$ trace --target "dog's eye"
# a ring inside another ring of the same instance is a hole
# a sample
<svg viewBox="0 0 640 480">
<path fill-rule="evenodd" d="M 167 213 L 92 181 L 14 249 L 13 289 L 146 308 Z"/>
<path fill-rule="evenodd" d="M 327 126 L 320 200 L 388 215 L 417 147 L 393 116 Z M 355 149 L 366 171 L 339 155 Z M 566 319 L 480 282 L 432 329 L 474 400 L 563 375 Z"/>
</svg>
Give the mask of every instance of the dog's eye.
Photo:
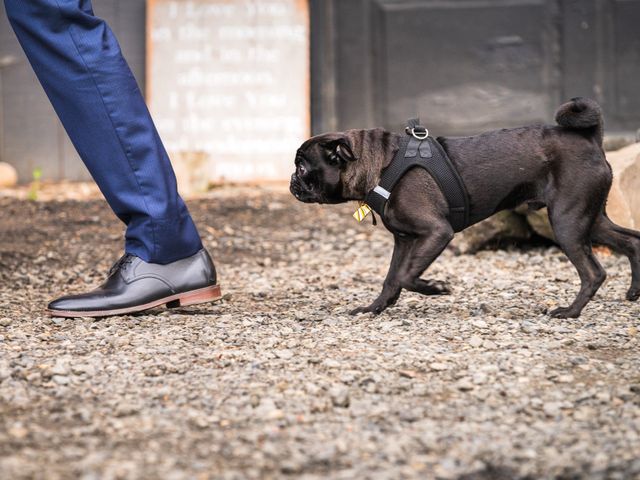
<svg viewBox="0 0 640 480">
<path fill-rule="evenodd" d="M 299 163 L 297 169 L 298 167 L 298 175 L 302 176 L 302 175 L 306 174 L 307 170 L 306 169 L 302 163 Z"/>
</svg>

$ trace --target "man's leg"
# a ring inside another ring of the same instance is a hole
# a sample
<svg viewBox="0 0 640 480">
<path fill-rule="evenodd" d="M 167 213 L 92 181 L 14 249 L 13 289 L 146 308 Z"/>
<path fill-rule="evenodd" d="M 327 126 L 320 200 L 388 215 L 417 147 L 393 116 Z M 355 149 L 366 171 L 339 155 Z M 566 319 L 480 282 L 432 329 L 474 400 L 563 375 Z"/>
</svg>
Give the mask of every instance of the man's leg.
<svg viewBox="0 0 640 480">
<path fill-rule="evenodd" d="M 8 17 L 31 64 L 78 152 L 115 213 L 127 225 L 125 250 L 148 262 L 164 264 L 190 256 L 202 248 L 197 230 L 177 190 L 175 175 L 137 84 L 122 54 L 116 38 L 106 23 L 93 15 L 90 0 L 5 0 Z"/>
<path fill-rule="evenodd" d="M 90 0 L 5 0 L 7 15 L 27 56 L 73 143 L 116 215 L 127 225 L 125 246 L 126 254 L 112 269 L 106 282 L 96 290 L 85 294 L 61 298 L 49 304 L 50 314 L 61 316 L 99 316 L 135 312 L 163 304 L 170 306 L 187 305 L 220 298 L 215 269 L 209 256 L 202 246 L 199 235 L 183 201 L 178 194 L 174 172 L 133 75 L 122 55 L 117 40 L 105 22 L 94 16 Z"/>
</svg>

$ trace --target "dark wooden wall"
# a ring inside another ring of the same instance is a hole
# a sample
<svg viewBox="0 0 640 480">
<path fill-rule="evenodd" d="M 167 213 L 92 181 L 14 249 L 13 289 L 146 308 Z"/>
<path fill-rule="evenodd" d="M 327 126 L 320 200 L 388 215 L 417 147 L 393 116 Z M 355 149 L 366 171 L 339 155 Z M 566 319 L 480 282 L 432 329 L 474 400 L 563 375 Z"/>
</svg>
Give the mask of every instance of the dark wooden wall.
<svg viewBox="0 0 640 480">
<path fill-rule="evenodd" d="M 553 112 L 562 100 L 580 95 L 596 98 L 604 107 L 608 132 L 635 132 L 640 126 L 640 0 L 310 0 L 311 22 L 311 115 L 313 132 L 377 126 L 400 129 L 406 119 L 418 114 L 434 134 L 468 134 L 498 127 L 552 121 Z M 22 181 L 29 181 L 34 167 L 42 167 L 46 178 L 88 179 L 88 174 L 76 154 L 26 60 L 0 6 L 0 160 L 17 166 Z M 93 0 L 96 13 L 107 20 L 118 37 L 136 77 L 144 89 L 145 61 L 145 0 Z"/>
<path fill-rule="evenodd" d="M 15 37 L 6 17 L 4 7 L 0 7 L 0 161 L 5 161 L 17 167 L 21 181 L 29 181 L 36 166 L 42 169 L 44 178 L 77 180 L 91 178 L 76 153 L 34 74 Z M 127 59 L 140 85 L 144 89 L 145 61 L 145 0 L 93 0 L 95 15 L 105 18 L 117 36 Z"/>
<path fill-rule="evenodd" d="M 555 109 L 563 100 L 576 96 L 587 96 L 597 99 L 605 110 L 608 132 L 636 132 L 640 123 L 640 0 L 311 0 L 312 22 L 312 68 L 313 132 L 377 126 L 399 129 L 407 118 L 418 115 L 434 134 L 470 134 L 497 127 L 552 121 Z"/>
</svg>

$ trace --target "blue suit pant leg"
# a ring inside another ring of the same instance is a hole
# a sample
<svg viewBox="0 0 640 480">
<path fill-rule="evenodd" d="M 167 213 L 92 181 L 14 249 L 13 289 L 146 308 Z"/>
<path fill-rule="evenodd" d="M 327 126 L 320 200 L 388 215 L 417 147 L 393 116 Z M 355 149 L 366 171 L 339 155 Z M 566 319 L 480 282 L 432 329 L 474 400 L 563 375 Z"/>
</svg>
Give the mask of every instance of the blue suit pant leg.
<svg viewBox="0 0 640 480">
<path fill-rule="evenodd" d="M 94 15 L 90 0 L 5 0 L 7 16 L 36 74 L 74 145 L 116 215 L 126 224 L 125 249 L 146 261 L 165 264 L 195 254 L 202 246 L 200 237 L 185 205 L 177 190 L 175 174 L 135 79 L 122 54 L 117 40 L 105 21 Z"/>
</svg>

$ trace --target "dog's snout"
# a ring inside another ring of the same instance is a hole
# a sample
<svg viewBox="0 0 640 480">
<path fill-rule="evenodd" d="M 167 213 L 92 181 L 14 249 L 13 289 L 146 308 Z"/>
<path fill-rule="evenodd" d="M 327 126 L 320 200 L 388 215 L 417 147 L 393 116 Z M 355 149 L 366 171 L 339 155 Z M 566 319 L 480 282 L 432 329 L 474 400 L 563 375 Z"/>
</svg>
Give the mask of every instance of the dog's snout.
<svg viewBox="0 0 640 480">
<path fill-rule="evenodd" d="M 298 199 L 301 193 L 301 186 L 298 178 L 295 173 L 291 175 L 290 186 L 289 191 Z"/>
</svg>

